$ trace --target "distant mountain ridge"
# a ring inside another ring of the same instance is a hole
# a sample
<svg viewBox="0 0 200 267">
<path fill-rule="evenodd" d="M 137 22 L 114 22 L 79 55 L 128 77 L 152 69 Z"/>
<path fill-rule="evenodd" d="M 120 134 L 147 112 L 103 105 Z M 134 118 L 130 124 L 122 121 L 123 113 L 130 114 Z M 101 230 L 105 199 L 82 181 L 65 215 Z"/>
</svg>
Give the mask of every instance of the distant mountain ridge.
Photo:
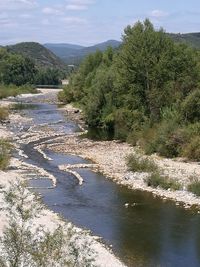
<svg viewBox="0 0 200 267">
<path fill-rule="evenodd" d="M 197 32 L 193 33 L 177 34 L 172 33 L 168 33 L 169 37 L 171 37 L 174 41 L 179 42 L 185 43 L 189 45 L 190 45 L 195 48 L 200 49 L 200 32 Z"/>
<path fill-rule="evenodd" d="M 64 44 L 44 44 L 44 46 L 50 50 L 63 60 L 65 63 L 70 64 L 77 64 L 87 55 L 91 53 L 93 53 L 98 49 L 101 51 L 103 51 L 109 46 L 116 48 L 120 46 L 121 45 L 121 41 L 112 40 L 108 40 L 108 41 L 95 45 L 89 47 L 79 46 L 81 45 L 68 44 L 62 43 Z M 165 33 L 176 42 L 186 43 L 187 44 L 195 48 L 200 49 L 200 31 L 195 33 L 178 34 L 172 33 Z"/>
<path fill-rule="evenodd" d="M 62 60 L 51 51 L 42 45 L 38 43 L 34 42 L 24 42 L 13 45 L 7 46 L 6 45 L 7 50 L 11 52 L 17 53 L 27 57 L 33 59 L 37 66 L 40 67 L 46 67 L 62 69 L 66 67 L 66 66 Z"/>
<path fill-rule="evenodd" d="M 65 63 L 70 64 L 77 64 L 87 55 L 91 53 L 94 53 L 97 49 L 101 51 L 105 51 L 108 46 L 115 48 L 119 47 L 121 43 L 120 41 L 112 40 L 108 40 L 108 41 L 97 44 L 92 46 L 86 47 L 83 46 L 65 43 L 56 44 L 48 43 L 43 45 L 50 50 L 63 60 Z"/>
<path fill-rule="evenodd" d="M 18 53 L 33 59 L 36 63 L 36 65 L 44 67 L 52 67 L 61 69 L 66 68 L 66 64 L 71 65 L 78 65 L 84 58 L 86 56 L 91 53 L 94 53 L 97 49 L 101 51 L 105 51 L 108 46 L 110 46 L 114 48 L 118 48 L 121 44 L 121 42 L 116 40 L 110 40 L 91 46 L 87 47 L 80 45 L 65 43 L 47 43 L 43 45 L 35 42 L 25 42 L 19 43 L 15 45 L 6 46 L 7 49 L 16 53 Z M 178 34 L 170 33 L 165 33 L 176 42 L 185 43 L 197 49 L 200 49 L 200 31 L 195 33 Z"/>
</svg>

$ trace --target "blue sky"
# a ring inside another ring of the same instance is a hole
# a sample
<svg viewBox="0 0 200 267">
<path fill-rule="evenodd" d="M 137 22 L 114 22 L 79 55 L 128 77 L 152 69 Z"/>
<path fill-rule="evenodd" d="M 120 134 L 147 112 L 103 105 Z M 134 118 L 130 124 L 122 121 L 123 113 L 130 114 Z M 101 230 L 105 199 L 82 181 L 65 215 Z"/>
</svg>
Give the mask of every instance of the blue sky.
<svg viewBox="0 0 200 267">
<path fill-rule="evenodd" d="M 200 1 L 198 0 L 103 0 L 0 0 L 0 45 L 9 44 L 24 41 L 36 41 L 42 43 L 50 42 L 61 43 L 72 43 L 86 45 L 90 45 L 110 39 L 115 39 L 120 40 L 124 28 L 129 24 L 133 24 L 139 20 L 143 20 L 148 17 L 152 21 L 156 28 L 162 27 L 169 32 L 179 32 L 183 33 L 190 32 L 200 32 Z"/>
</svg>

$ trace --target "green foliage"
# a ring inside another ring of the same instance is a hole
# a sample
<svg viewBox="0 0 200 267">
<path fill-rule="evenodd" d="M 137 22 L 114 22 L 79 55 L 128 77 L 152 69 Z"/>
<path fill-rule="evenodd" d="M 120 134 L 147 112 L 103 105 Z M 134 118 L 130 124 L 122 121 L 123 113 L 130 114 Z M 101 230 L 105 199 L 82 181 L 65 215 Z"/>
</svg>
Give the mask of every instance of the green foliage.
<svg viewBox="0 0 200 267">
<path fill-rule="evenodd" d="M 180 188 L 180 184 L 176 181 L 160 174 L 159 172 L 153 172 L 146 180 L 147 185 L 150 186 L 157 188 L 158 186 L 166 190 L 169 189 L 175 190 L 179 190 Z"/>
<path fill-rule="evenodd" d="M 21 86 L 27 84 L 51 85 L 55 85 L 59 84 L 61 79 L 66 76 L 65 70 L 56 68 L 56 64 L 48 67 L 38 67 L 33 57 L 28 57 L 30 53 L 21 53 L 17 54 L 8 52 L 6 49 L 0 49 L 0 83 L 8 85 L 13 84 L 17 86 Z"/>
<path fill-rule="evenodd" d="M 135 172 L 153 172 L 157 170 L 158 168 L 156 164 L 155 164 L 153 160 L 139 156 L 135 154 L 131 154 L 127 159 L 127 165 L 129 170 Z"/>
<path fill-rule="evenodd" d="M 45 68 L 39 68 L 36 73 L 34 77 L 34 83 L 38 85 L 57 85 L 61 83 L 60 79 L 62 75 L 62 73 L 59 69 Z"/>
<path fill-rule="evenodd" d="M 192 180 L 190 184 L 189 184 L 187 189 L 189 189 L 187 190 L 198 196 L 200 196 L 200 182 L 198 178 L 196 177 L 191 177 L 191 181 Z"/>
<path fill-rule="evenodd" d="M 4 170 L 8 167 L 10 160 L 10 155 L 12 146 L 11 145 L 8 141 L 4 139 L 0 139 L 0 170 Z"/>
<path fill-rule="evenodd" d="M 184 156 L 192 160 L 200 161 L 200 136 L 194 136 L 196 137 L 192 138 L 190 142 L 186 144 L 184 148 L 183 149 L 183 154 L 182 152 L 183 156 Z"/>
<path fill-rule="evenodd" d="M 9 225 L 5 229 L 3 237 L 1 240 L 1 248 L 0 263 L 2 267 L 18 267 L 22 266 L 33 267 L 59 267 L 63 266 L 74 267 L 82 267 L 80 266 L 93 267 L 94 257 L 93 251 L 90 247 L 90 242 L 81 240 L 79 239 L 79 235 L 73 227 L 69 226 L 66 228 L 59 226 L 50 232 L 42 225 L 37 226 L 35 219 L 39 219 L 41 217 L 44 208 L 40 201 L 39 197 L 29 192 L 26 188 L 25 184 L 18 182 L 16 184 L 10 185 L 10 188 L 6 191 L 4 193 L 5 200 L 7 204 L 6 208 Z"/>
<path fill-rule="evenodd" d="M 24 42 L 9 46 L 6 48 L 13 53 L 18 54 L 31 59 L 33 61 L 37 68 L 55 68 L 60 69 L 62 70 L 66 68 L 65 64 L 54 54 L 49 50 L 42 45 L 38 43 L 34 42 Z"/>
<path fill-rule="evenodd" d="M 27 93 L 37 93 L 37 90 L 33 87 L 29 85 L 18 86 L 14 85 L 4 85 L 0 84 L 0 99 L 5 98 L 11 96 L 16 96 L 20 94 Z"/>
<path fill-rule="evenodd" d="M 0 107 L 0 121 L 3 121 L 7 119 L 9 114 L 8 108 L 4 107 Z"/>
<path fill-rule="evenodd" d="M 171 122 L 169 121 L 164 121 L 158 125 L 156 129 L 154 127 L 154 136 L 150 139 L 145 142 L 144 148 L 146 152 L 146 153 L 150 154 L 154 152 L 158 152 L 161 156 L 170 157 L 174 157 L 178 156 L 181 151 L 183 145 L 185 141 L 184 136 L 182 133 L 181 129 L 179 129 L 177 123 L 172 120 Z"/>
<path fill-rule="evenodd" d="M 162 29 L 156 31 L 151 23 L 148 19 L 143 22 L 137 22 L 135 25 L 127 27 L 124 32 L 122 46 L 116 51 L 110 49 L 90 55 L 83 61 L 79 69 L 71 75 L 69 84 L 60 95 L 60 99 L 67 103 L 72 102 L 78 102 L 82 107 L 85 113 L 88 125 L 94 127 L 102 127 L 114 132 L 114 137 L 121 140 L 129 142 L 134 145 L 138 144 L 144 148 L 147 153 L 152 153 L 156 152 L 163 156 L 174 157 L 182 155 L 186 145 L 191 143 L 191 134 L 187 128 L 191 124 L 198 122 L 200 118 L 200 102 L 199 77 L 200 72 L 199 65 L 199 53 L 186 45 L 173 42 Z"/>
<path fill-rule="evenodd" d="M 180 33 L 176 34 L 173 34 L 171 33 L 167 35 L 172 38 L 174 41 L 187 44 L 190 45 L 195 48 L 199 49 L 200 47 L 200 35 L 198 31 L 197 33 L 193 33 L 181 34 Z"/>
<path fill-rule="evenodd" d="M 32 83 L 34 79 L 34 76 L 36 72 L 36 69 L 34 63 L 31 59 L 24 57 L 20 55 L 8 53 L 5 49 L 0 52 L 0 82 L 1 82 L 8 85 L 9 84 L 14 84 L 18 86 L 28 83 Z"/>
<path fill-rule="evenodd" d="M 188 95 L 182 104 L 182 110 L 183 116 L 186 121 L 193 122 L 191 123 L 198 122 L 200 119 L 200 89 L 193 91 L 192 93 Z"/>
</svg>

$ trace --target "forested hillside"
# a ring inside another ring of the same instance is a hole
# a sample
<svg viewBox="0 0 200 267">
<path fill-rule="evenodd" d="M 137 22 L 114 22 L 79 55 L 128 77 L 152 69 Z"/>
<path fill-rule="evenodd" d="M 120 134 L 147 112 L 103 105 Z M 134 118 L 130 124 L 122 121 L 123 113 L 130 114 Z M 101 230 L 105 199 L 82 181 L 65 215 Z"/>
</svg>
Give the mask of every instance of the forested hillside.
<svg viewBox="0 0 200 267">
<path fill-rule="evenodd" d="M 83 107 L 88 125 L 92 127 L 100 127 L 113 132 L 115 137 L 122 140 L 126 140 L 134 145 L 140 145 L 148 153 L 158 152 L 160 155 L 172 157 L 177 156 L 183 156 L 194 159 L 200 160 L 200 91 L 199 87 L 200 75 L 200 56 L 198 51 L 193 49 L 185 44 L 180 43 L 176 43 L 161 30 L 156 31 L 149 20 L 145 20 L 143 23 L 139 22 L 133 26 L 129 26 L 125 29 L 123 37 L 123 42 L 118 52 L 109 47 L 104 53 L 99 51 L 87 57 L 82 63 L 78 71 L 71 76 L 69 84 L 60 96 L 66 103 L 75 102 Z"/>
<path fill-rule="evenodd" d="M 42 84 L 46 85 L 59 84 L 62 77 L 65 73 L 59 69 L 55 68 L 40 67 L 36 64 L 34 60 L 29 57 L 24 56 L 18 53 L 8 52 L 6 48 L 0 48 L 0 84 L 8 85 L 12 84 L 13 85 L 19 86 L 27 84 L 38 84 L 42 85 Z"/>
<path fill-rule="evenodd" d="M 174 34 L 172 33 L 168 34 L 174 41 L 179 42 L 180 42 L 190 45 L 195 48 L 200 49 L 200 33 L 198 32 L 196 33 L 179 34 Z"/>
<path fill-rule="evenodd" d="M 23 42 L 15 45 L 12 45 L 7 47 L 8 51 L 20 54 L 33 60 L 35 63 L 37 67 L 53 68 L 62 69 L 66 68 L 65 64 L 63 63 L 61 59 L 56 56 L 56 55 L 46 48 L 40 44 L 35 42 Z"/>
</svg>

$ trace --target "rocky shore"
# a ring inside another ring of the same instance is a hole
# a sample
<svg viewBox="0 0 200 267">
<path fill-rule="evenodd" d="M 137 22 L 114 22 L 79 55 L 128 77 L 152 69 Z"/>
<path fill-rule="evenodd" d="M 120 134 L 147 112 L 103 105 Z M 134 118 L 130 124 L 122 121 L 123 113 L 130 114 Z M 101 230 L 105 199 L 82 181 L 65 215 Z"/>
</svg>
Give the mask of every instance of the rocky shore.
<svg viewBox="0 0 200 267">
<path fill-rule="evenodd" d="M 19 128 L 30 121 L 32 119 L 16 114 L 11 114 L 9 117 L 9 125 L 0 125 L 0 137 L 8 139 L 12 142 L 21 159 L 12 156 L 10 164 L 6 171 L 0 171 L 0 219 L 0 238 L 2 235 L 4 230 L 8 223 L 4 208 L 6 204 L 3 195 L 3 191 L 8 189 L 10 185 L 18 181 L 28 181 L 28 176 L 47 177 L 52 180 L 53 186 L 56 186 L 56 178 L 45 170 L 41 168 L 24 162 L 23 158 L 28 157 L 19 148 L 21 144 L 26 144 L 45 137 L 57 138 L 57 134 L 52 131 L 43 127 L 29 127 L 28 131 L 17 134 L 13 134 L 9 129 L 10 125 L 18 124 Z M 104 267 L 126 267 L 112 252 L 111 249 L 102 244 L 100 238 L 94 236 L 88 231 L 79 228 L 74 225 L 75 233 L 74 239 L 78 238 L 78 242 L 87 241 L 94 252 L 95 262 L 94 261 L 95 266 Z M 63 220 L 56 214 L 45 207 L 43 214 L 35 223 L 38 225 L 42 225 L 49 231 L 53 230 L 60 225 L 64 226 L 65 229 L 68 229 L 71 222 Z M 52 90 L 44 90 L 38 95 L 43 98 L 45 102 L 50 103 L 53 96 L 53 101 L 56 99 L 55 94 Z M 0 105 L 7 106 L 12 104 L 11 98 L 10 100 L 0 102 Z M 37 98 L 38 96 L 30 95 L 24 96 L 28 100 Z M 45 158 L 45 154 L 40 150 L 40 146 L 35 147 Z M 21 95 L 17 98 L 20 99 Z M 80 253 L 84 253 L 81 250 Z"/>
<path fill-rule="evenodd" d="M 200 177 L 200 164 L 193 162 L 185 162 L 181 159 L 170 159 L 159 157 L 158 155 L 146 156 L 144 157 L 152 159 L 165 175 L 178 182 L 181 186 L 181 190 L 174 191 L 169 189 L 165 190 L 161 188 L 154 188 L 147 185 L 145 181 L 149 173 L 135 173 L 127 171 L 126 158 L 131 154 L 138 154 L 138 148 L 132 147 L 128 144 L 117 141 L 93 141 L 86 138 L 80 137 L 76 134 L 74 135 L 65 137 L 65 136 L 56 138 L 55 143 L 43 147 L 51 149 L 56 152 L 78 155 L 93 162 L 96 166 L 94 169 L 101 172 L 107 177 L 119 184 L 127 186 L 134 190 L 139 190 L 151 192 L 151 193 L 164 199 L 170 199 L 176 202 L 176 205 L 184 205 L 185 208 L 189 208 L 192 206 L 200 210 L 200 198 L 187 191 L 187 186 L 191 181 L 191 177 Z M 73 118 L 74 114 L 75 114 L 77 122 L 79 114 L 81 114 L 81 123 L 82 121 L 82 116 L 81 112 L 77 112 L 71 105 L 67 105 L 63 110 L 65 110 L 67 114 Z M 66 166 L 60 166 L 64 170 Z"/>
</svg>

